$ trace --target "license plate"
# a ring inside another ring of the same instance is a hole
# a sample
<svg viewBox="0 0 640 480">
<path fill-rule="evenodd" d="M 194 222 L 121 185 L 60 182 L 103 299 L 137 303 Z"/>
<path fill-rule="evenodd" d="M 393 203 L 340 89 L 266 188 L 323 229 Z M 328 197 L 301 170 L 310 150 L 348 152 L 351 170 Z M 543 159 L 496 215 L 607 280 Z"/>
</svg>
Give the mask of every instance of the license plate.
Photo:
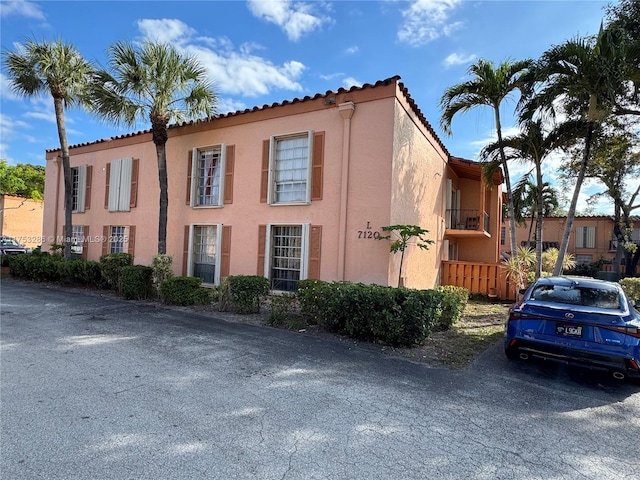
<svg viewBox="0 0 640 480">
<path fill-rule="evenodd" d="M 556 324 L 556 334 L 559 335 L 571 337 L 582 337 L 582 326 L 569 325 L 561 324 Z"/>
</svg>

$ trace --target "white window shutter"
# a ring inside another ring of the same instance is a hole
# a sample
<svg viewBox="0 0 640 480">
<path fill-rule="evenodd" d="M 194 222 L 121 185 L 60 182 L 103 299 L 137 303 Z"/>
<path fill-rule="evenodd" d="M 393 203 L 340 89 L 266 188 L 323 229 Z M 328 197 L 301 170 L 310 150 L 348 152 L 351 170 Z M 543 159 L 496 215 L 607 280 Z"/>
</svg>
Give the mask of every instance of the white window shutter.
<svg viewBox="0 0 640 480">
<path fill-rule="evenodd" d="M 110 168 L 109 196 L 108 209 L 111 213 L 119 210 L 120 184 L 121 172 L 122 168 L 122 164 L 121 160 L 112 160 Z"/>
<path fill-rule="evenodd" d="M 118 202 L 118 211 L 130 211 L 131 182 L 132 180 L 132 172 L 133 158 L 126 158 L 121 160 L 122 164 L 121 170 L 120 183 Z"/>
</svg>

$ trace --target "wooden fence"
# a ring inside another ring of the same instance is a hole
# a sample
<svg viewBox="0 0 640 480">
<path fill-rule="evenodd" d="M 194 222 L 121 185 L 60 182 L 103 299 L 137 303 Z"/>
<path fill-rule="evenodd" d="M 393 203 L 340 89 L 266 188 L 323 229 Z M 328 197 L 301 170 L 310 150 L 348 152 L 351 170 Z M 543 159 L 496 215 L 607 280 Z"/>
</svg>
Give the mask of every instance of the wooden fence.
<svg viewBox="0 0 640 480">
<path fill-rule="evenodd" d="M 477 293 L 503 300 L 515 300 L 515 294 L 512 285 L 506 278 L 503 266 L 498 263 L 483 263 L 455 261 L 443 261 L 441 271 L 441 285 L 450 285 L 464 287 L 468 289 L 471 294 Z"/>
</svg>

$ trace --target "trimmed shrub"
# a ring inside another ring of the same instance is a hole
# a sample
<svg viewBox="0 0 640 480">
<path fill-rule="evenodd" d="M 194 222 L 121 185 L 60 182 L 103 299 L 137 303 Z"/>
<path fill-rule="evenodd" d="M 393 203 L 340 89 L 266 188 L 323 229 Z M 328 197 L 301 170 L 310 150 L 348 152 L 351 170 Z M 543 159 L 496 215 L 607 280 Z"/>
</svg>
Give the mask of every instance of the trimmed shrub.
<svg viewBox="0 0 640 480">
<path fill-rule="evenodd" d="M 101 272 L 106 288 L 110 288 L 115 290 L 119 293 L 122 291 L 121 276 L 122 267 L 131 266 L 133 262 L 132 256 L 127 253 L 115 253 L 101 256 L 99 261 L 100 263 Z"/>
<path fill-rule="evenodd" d="M 11 275 L 29 280 L 41 282 L 53 281 L 57 281 L 63 276 L 63 258 L 59 256 L 54 256 L 46 254 L 36 254 L 31 253 L 12 256 L 9 261 L 9 266 Z"/>
<path fill-rule="evenodd" d="M 227 280 L 231 305 L 234 311 L 238 313 L 259 313 L 262 302 L 269 292 L 269 280 L 263 276 L 243 275 L 238 276 L 228 276 Z"/>
<path fill-rule="evenodd" d="M 101 272 L 100 263 L 93 261 L 88 261 L 80 259 L 74 259 L 62 262 L 60 266 L 61 270 L 61 279 L 64 283 L 77 284 L 94 287 L 101 285 Z"/>
<path fill-rule="evenodd" d="M 375 285 L 354 284 L 349 282 L 338 282 L 328 283 L 315 280 L 307 280 L 299 282 L 297 294 L 302 314 L 310 320 L 333 332 L 343 332 L 355 338 L 394 345 L 412 345 L 422 342 L 430 333 L 433 324 L 439 321 L 442 310 L 442 300 L 444 293 L 433 290 L 416 290 Z"/>
<path fill-rule="evenodd" d="M 632 304 L 636 302 L 640 301 L 640 278 L 634 277 L 628 277 L 619 281 L 619 283 L 625 292 Z"/>
<path fill-rule="evenodd" d="M 151 267 L 153 270 L 152 277 L 152 281 L 158 297 L 160 297 L 160 288 L 163 282 L 168 279 L 173 277 L 172 260 L 171 256 L 164 254 L 156 254 L 153 258 Z"/>
<path fill-rule="evenodd" d="M 202 279 L 197 277 L 173 277 L 164 281 L 160 288 L 162 300 L 167 304 L 187 306 L 185 305 L 204 304 L 211 302 L 211 293 L 209 289 L 201 287 Z"/>
<path fill-rule="evenodd" d="M 441 331 L 450 329 L 453 325 L 459 321 L 465 309 L 469 299 L 469 290 L 463 287 L 451 286 L 439 286 L 434 290 L 443 293 L 442 304 L 442 313 L 438 321 L 434 326 L 434 330 Z"/>
<path fill-rule="evenodd" d="M 135 299 L 139 300 L 148 298 L 152 289 L 152 279 L 153 271 L 152 267 L 140 265 L 130 265 L 121 268 L 121 275 L 122 293 L 125 299 Z"/>
</svg>

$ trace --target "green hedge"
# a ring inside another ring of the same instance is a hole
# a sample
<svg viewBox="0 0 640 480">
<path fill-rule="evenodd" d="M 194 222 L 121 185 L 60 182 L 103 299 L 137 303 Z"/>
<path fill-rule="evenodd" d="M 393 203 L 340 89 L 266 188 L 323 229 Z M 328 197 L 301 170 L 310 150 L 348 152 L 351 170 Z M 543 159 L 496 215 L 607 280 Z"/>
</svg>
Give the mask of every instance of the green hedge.
<svg viewBox="0 0 640 480">
<path fill-rule="evenodd" d="M 140 265 L 131 265 L 122 267 L 121 272 L 122 294 L 125 299 L 135 299 L 139 300 L 148 298 L 152 290 L 152 284 L 153 268 L 151 267 Z"/>
<path fill-rule="evenodd" d="M 65 283 L 76 285 L 84 285 L 94 287 L 100 287 L 102 284 L 102 280 L 101 267 L 99 262 L 82 260 L 83 259 L 74 259 L 62 262 L 60 265 L 61 271 L 61 280 Z"/>
<path fill-rule="evenodd" d="M 345 333 L 355 338 L 393 345 L 412 345 L 420 343 L 430 334 L 433 325 L 439 323 L 445 293 L 434 290 L 418 290 L 345 282 L 335 282 L 329 283 L 316 280 L 305 280 L 298 283 L 297 294 L 301 311 L 310 322 L 319 324 L 330 331 Z"/>
<path fill-rule="evenodd" d="M 64 274 L 64 269 L 63 264 L 64 260 L 61 256 L 45 254 L 36 254 L 31 253 L 27 254 L 13 255 L 9 260 L 10 275 L 29 280 L 43 282 L 53 282 L 61 280 Z"/>
<path fill-rule="evenodd" d="M 459 321 L 465 309 L 469 299 L 469 290 L 463 287 L 451 286 L 440 286 L 435 288 L 435 290 L 443 293 L 442 306 L 442 313 L 438 321 L 434 326 L 434 330 L 438 330 L 440 331 L 450 329 L 453 325 Z"/>
<path fill-rule="evenodd" d="M 268 279 L 262 276 L 242 275 L 237 276 L 230 276 L 226 279 L 228 286 L 229 297 L 233 310 L 239 313 L 259 313 L 261 304 L 269 292 L 270 287 Z"/>
<path fill-rule="evenodd" d="M 100 263 L 102 277 L 107 288 L 115 289 L 119 294 L 122 292 L 121 273 L 122 267 L 133 265 L 133 259 L 131 255 L 127 253 L 115 253 L 101 256 L 99 261 Z"/>
<path fill-rule="evenodd" d="M 185 306 L 189 305 L 210 303 L 211 299 L 211 292 L 208 288 L 201 287 L 202 279 L 195 277 L 186 277 L 180 276 L 167 279 L 162 283 L 160 290 L 162 299 L 166 304 L 181 305 Z"/>
</svg>

